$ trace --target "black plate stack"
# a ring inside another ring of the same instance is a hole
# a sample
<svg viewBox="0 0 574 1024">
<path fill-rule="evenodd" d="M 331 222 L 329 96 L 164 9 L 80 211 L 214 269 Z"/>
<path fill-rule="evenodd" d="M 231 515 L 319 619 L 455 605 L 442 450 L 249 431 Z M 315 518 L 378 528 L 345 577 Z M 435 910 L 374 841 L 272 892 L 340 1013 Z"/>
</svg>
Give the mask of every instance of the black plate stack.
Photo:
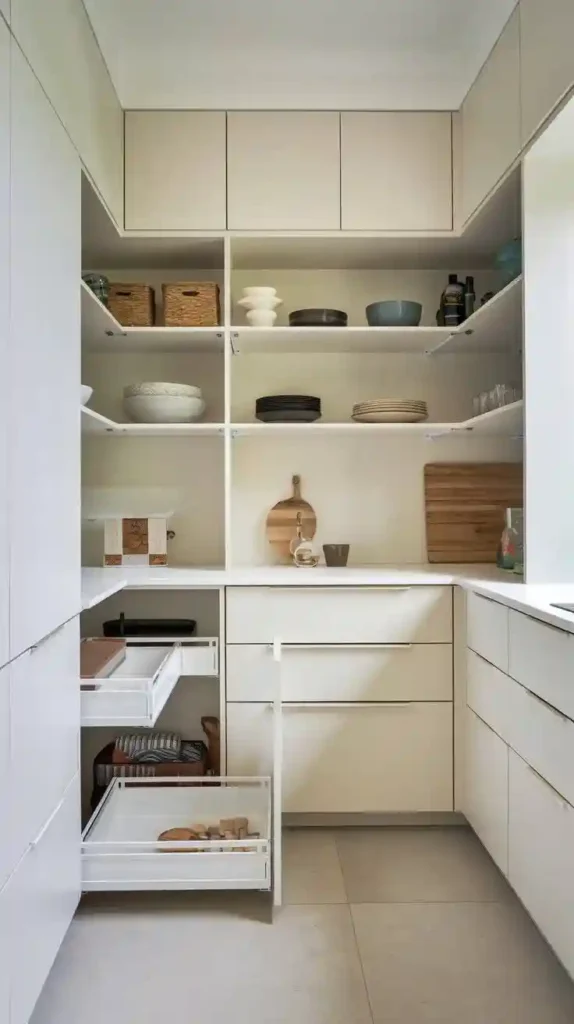
<svg viewBox="0 0 574 1024">
<path fill-rule="evenodd" d="M 255 415 L 258 420 L 268 423 L 279 422 L 291 422 L 310 423 L 321 418 L 321 402 L 319 398 L 313 396 L 295 395 L 260 396 L 256 401 Z"/>
</svg>

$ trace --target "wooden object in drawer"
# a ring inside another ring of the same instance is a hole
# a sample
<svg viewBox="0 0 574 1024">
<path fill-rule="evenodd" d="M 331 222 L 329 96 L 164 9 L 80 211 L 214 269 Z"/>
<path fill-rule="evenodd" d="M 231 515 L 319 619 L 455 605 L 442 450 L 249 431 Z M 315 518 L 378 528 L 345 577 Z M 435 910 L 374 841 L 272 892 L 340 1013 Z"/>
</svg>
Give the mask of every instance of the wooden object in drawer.
<svg viewBox="0 0 574 1024">
<path fill-rule="evenodd" d="M 424 465 L 424 474 L 427 556 L 430 563 L 462 563 L 495 562 L 497 550 L 504 524 L 504 510 L 508 507 L 521 507 L 523 503 L 523 468 L 521 463 L 436 463 Z"/>
<path fill-rule="evenodd" d="M 452 588 L 432 586 L 362 587 L 294 587 L 231 587 L 226 590 L 227 612 L 227 643 L 269 644 L 277 637 L 284 643 L 452 643 Z"/>
</svg>

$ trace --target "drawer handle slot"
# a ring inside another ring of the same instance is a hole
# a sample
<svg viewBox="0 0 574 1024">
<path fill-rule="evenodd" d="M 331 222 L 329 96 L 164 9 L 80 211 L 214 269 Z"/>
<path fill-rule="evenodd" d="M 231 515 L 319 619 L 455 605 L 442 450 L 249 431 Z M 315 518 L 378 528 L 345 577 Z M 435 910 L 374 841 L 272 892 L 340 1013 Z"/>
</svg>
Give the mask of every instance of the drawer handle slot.
<svg viewBox="0 0 574 1024">
<path fill-rule="evenodd" d="M 302 710 L 313 709 L 397 709 L 410 707 L 413 702 L 334 702 L 283 702 L 282 707 L 286 709 Z"/>
<path fill-rule="evenodd" d="M 524 763 L 531 773 L 547 788 L 548 788 L 558 801 L 563 809 L 566 811 L 571 807 L 565 799 L 547 780 L 527 762 Z"/>
<path fill-rule="evenodd" d="M 541 705 L 547 710 L 551 712 L 564 723 L 571 724 L 571 720 L 552 705 L 535 693 L 527 689 L 526 688 L 526 693 L 532 700 Z"/>
<path fill-rule="evenodd" d="M 339 644 L 331 643 L 312 643 L 308 644 L 298 643 L 286 643 L 282 645 L 282 649 L 288 651 L 354 650 L 407 650 L 413 647 L 413 643 L 348 643 Z"/>
</svg>

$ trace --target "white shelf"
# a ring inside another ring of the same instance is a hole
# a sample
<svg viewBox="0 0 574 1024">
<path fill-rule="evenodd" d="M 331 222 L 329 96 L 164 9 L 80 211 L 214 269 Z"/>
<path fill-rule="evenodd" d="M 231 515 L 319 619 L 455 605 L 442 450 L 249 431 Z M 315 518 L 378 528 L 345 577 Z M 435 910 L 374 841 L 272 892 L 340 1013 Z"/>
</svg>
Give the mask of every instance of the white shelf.
<svg viewBox="0 0 574 1024">
<path fill-rule="evenodd" d="M 81 571 L 81 604 L 82 610 L 91 609 L 123 589 L 126 585 L 126 577 L 119 571 L 110 573 L 109 569 L 93 567 L 83 567 Z"/>
<path fill-rule="evenodd" d="M 462 434 L 480 436 L 488 435 L 510 437 L 522 437 L 523 400 L 458 423 L 445 423 L 424 421 L 419 423 L 358 423 L 354 422 L 276 423 L 231 423 L 232 436 L 240 437 L 249 436 L 294 436 L 303 435 L 306 439 L 311 436 L 329 436 L 339 434 L 357 436 L 365 434 L 438 437 L 456 434 Z"/>
<path fill-rule="evenodd" d="M 207 422 L 176 424 L 118 423 L 86 407 L 82 407 L 82 433 L 99 436 L 148 437 L 196 437 L 222 435 L 224 431 L 224 425 L 220 423 L 211 423 Z"/>
<path fill-rule="evenodd" d="M 224 344 L 224 331 L 222 327 L 128 327 L 122 326 L 82 280 L 81 284 L 82 314 L 82 340 L 87 349 L 96 352 L 127 352 L 135 354 L 145 352 L 207 352 L 222 351 Z"/>
<path fill-rule="evenodd" d="M 234 354 L 269 353 L 421 353 L 443 344 L 450 334 L 450 329 L 442 327 L 371 327 L 367 326 L 349 327 L 299 327 L 279 326 L 264 328 L 238 326 L 231 328 L 231 341 Z"/>
<path fill-rule="evenodd" d="M 496 294 L 491 300 L 479 308 L 459 327 L 435 345 L 427 347 L 427 355 L 442 354 L 483 353 L 504 352 L 513 348 L 518 349 L 522 341 L 522 274 Z"/>
</svg>

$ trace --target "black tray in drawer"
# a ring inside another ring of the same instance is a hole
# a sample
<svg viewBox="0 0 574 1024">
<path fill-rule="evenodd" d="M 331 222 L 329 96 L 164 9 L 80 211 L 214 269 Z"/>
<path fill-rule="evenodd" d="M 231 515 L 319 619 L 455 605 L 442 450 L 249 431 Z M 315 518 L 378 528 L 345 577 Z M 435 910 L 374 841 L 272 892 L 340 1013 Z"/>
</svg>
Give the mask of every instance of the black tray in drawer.
<svg viewBox="0 0 574 1024">
<path fill-rule="evenodd" d="M 103 625 L 103 636 L 108 637 L 190 637 L 195 635 L 197 625 L 196 620 L 180 618 L 127 618 L 121 612 L 119 618 L 105 621 Z"/>
</svg>

